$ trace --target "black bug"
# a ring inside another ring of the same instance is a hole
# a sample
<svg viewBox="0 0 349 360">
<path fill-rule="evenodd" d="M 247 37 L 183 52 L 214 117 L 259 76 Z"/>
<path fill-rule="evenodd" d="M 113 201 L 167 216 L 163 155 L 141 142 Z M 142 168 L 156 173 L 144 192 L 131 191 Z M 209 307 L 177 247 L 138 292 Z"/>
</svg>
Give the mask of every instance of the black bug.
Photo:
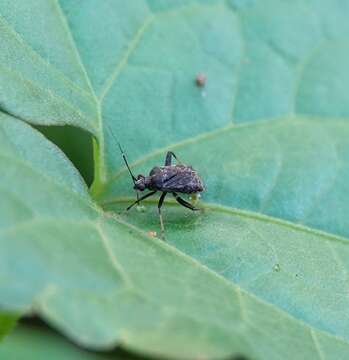
<svg viewBox="0 0 349 360">
<path fill-rule="evenodd" d="M 134 185 L 134 189 L 137 190 L 137 200 L 127 207 L 126 211 L 130 210 L 135 205 L 158 192 L 162 192 L 158 204 L 158 210 L 162 236 L 164 239 L 164 225 L 161 212 L 162 205 L 167 194 L 171 193 L 179 204 L 193 211 L 197 211 L 200 210 L 180 197 L 177 193 L 192 194 L 204 191 L 203 183 L 195 170 L 190 166 L 183 165 L 178 159 L 174 153 L 170 151 L 167 153 L 164 166 L 156 167 L 152 168 L 148 176 L 145 176 L 141 174 L 136 177 L 132 173 L 125 155 L 119 143 L 119 146 L 123 159 L 132 178 Z M 143 191 L 147 189 L 149 192 L 141 197 L 138 196 L 138 191 Z M 177 163 L 176 165 L 172 165 L 172 156 L 176 159 Z"/>
</svg>

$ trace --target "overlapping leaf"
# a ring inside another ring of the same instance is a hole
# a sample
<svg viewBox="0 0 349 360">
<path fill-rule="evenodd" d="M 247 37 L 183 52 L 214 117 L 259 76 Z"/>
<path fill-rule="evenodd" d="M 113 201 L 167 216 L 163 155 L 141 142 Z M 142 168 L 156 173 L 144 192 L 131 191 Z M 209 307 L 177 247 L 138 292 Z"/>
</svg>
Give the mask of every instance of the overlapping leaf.
<svg viewBox="0 0 349 360">
<path fill-rule="evenodd" d="M 28 325 L 20 325 L 13 331 L 0 347 L 0 358 L 8 360 L 35 360 L 48 358 L 52 360 L 58 360 L 62 359 L 77 360 L 83 359 L 92 360 L 131 360 L 131 358 L 118 356 L 114 354 L 107 355 L 101 354 L 102 355 L 87 352 L 80 349 L 71 344 L 69 344 L 56 334 L 38 326 Z"/>
</svg>

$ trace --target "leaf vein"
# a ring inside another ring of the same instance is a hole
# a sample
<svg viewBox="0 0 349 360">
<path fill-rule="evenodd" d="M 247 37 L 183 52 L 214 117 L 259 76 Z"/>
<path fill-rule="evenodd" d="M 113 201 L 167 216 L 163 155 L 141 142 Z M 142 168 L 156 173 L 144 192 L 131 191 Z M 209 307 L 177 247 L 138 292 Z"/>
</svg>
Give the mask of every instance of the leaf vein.
<svg viewBox="0 0 349 360">
<path fill-rule="evenodd" d="M 99 101 L 102 102 L 123 69 L 127 64 L 130 57 L 139 44 L 140 41 L 143 35 L 149 26 L 153 21 L 155 17 L 150 15 L 144 22 L 137 32 L 134 37 L 130 42 L 130 44 L 121 60 L 117 65 L 115 69 L 112 73 L 110 77 L 106 80 L 100 95 Z"/>
<path fill-rule="evenodd" d="M 60 5 L 59 0 L 55 0 L 55 4 L 56 6 L 57 12 L 62 22 L 67 35 L 72 47 L 76 60 L 79 65 L 87 83 L 91 94 L 97 104 L 97 98 L 96 96 L 89 77 L 85 67 L 83 63 L 79 52 L 75 42 L 74 38 L 70 29 L 69 24 L 66 18 Z"/>
<path fill-rule="evenodd" d="M 310 328 L 310 334 L 316 350 L 320 360 L 325 360 L 325 357 L 323 352 L 321 348 L 319 343 L 318 338 L 313 328 Z"/>
<path fill-rule="evenodd" d="M 107 255 L 116 271 L 120 276 L 128 288 L 135 288 L 132 281 L 122 266 L 119 262 L 113 251 L 108 237 L 104 232 L 102 228 L 101 223 L 99 220 L 96 224 L 96 228 L 101 240 L 103 246 L 107 254 Z"/>
</svg>

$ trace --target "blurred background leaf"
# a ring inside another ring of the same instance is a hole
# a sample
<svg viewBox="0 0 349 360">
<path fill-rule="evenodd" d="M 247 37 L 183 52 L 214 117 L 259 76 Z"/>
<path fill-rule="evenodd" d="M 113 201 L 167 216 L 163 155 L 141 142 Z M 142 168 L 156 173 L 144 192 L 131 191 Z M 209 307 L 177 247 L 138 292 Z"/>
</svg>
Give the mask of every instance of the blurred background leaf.
<svg viewBox="0 0 349 360">
<path fill-rule="evenodd" d="M 9 314 L 1 313 L 0 311 L 0 343 L 3 338 L 15 325 L 17 318 L 18 317 L 13 314 Z"/>
<path fill-rule="evenodd" d="M 65 359 L 70 360 L 78 360 L 82 359 L 91 360 L 138 360 L 130 355 L 113 353 L 103 354 L 99 354 L 86 351 L 69 342 L 61 336 L 50 329 L 37 322 L 29 322 L 27 321 L 18 325 L 14 331 L 6 338 L 0 348 L 0 358 L 8 360 L 44 360 L 48 359 L 57 360 Z"/>
</svg>

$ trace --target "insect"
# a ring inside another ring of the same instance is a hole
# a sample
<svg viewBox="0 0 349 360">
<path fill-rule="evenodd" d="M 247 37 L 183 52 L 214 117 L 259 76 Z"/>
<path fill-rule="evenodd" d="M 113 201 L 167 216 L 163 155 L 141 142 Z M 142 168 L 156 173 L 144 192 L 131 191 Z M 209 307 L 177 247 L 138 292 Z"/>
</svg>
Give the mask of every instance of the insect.
<svg viewBox="0 0 349 360">
<path fill-rule="evenodd" d="M 132 179 L 134 186 L 134 188 L 137 192 L 137 200 L 127 207 L 126 211 L 128 211 L 135 205 L 158 192 L 162 192 L 158 202 L 158 212 L 160 220 L 161 232 L 163 240 L 165 230 L 161 210 L 164 200 L 167 194 L 171 193 L 179 204 L 193 211 L 197 211 L 201 210 L 185 200 L 178 195 L 179 193 L 190 194 L 195 194 L 204 191 L 203 183 L 196 171 L 190 166 L 183 165 L 172 151 L 168 151 L 165 160 L 164 166 L 156 166 L 152 168 L 148 176 L 140 174 L 136 177 L 133 174 L 129 166 L 126 156 L 118 142 L 123 159 Z M 138 191 L 143 191 L 147 189 L 149 192 L 139 198 Z M 172 165 L 172 158 L 176 159 L 176 165 Z"/>
<path fill-rule="evenodd" d="M 200 87 L 204 87 L 206 83 L 206 78 L 205 74 L 201 73 L 198 73 L 195 79 L 196 84 Z"/>
</svg>

